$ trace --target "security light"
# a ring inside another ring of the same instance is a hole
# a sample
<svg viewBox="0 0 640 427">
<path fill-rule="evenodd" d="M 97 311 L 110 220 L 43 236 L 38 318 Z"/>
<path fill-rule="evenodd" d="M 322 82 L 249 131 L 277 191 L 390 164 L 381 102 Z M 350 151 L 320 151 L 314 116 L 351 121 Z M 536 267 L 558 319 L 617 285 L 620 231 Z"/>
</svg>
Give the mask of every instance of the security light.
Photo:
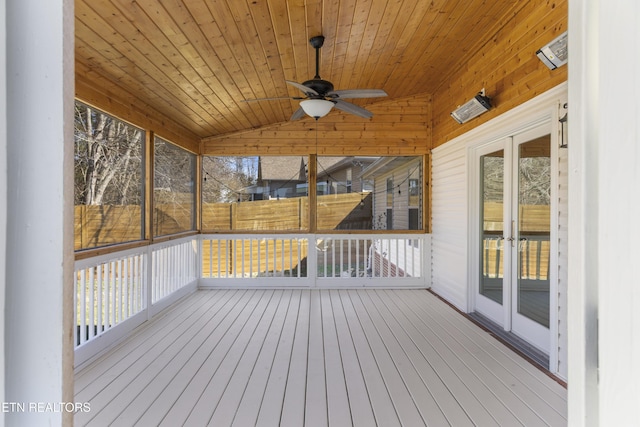
<svg viewBox="0 0 640 427">
<path fill-rule="evenodd" d="M 568 33 L 565 32 L 548 44 L 537 51 L 536 54 L 541 61 L 550 69 L 555 69 L 567 63 L 568 59 Z"/>
<path fill-rule="evenodd" d="M 458 123 L 462 124 L 478 116 L 487 111 L 492 107 L 489 98 L 485 96 L 484 89 L 476 95 L 476 96 L 452 112 L 451 115 Z"/>
</svg>

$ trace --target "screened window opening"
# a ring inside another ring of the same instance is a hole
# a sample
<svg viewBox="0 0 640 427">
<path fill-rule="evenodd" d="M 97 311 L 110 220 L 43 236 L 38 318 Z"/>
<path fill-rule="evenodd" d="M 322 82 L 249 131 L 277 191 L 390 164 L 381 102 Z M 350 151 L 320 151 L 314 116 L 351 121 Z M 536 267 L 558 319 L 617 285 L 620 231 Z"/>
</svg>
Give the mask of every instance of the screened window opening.
<svg viewBox="0 0 640 427">
<path fill-rule="evenodd" d="M 309 230 L 308 198 L 308 156 L 204 156 L 202 163 L 202 230 L 207 231 L 262 231 Z"/>
<path fill-rule="evenodd" d="M 318 230 L 405 230 L 422 229 L 421 218 L 422 183 L 421 179 L 422 157 L 392 156 L 371 157 L 367 156 L 351 156 L 341 157 L 319 156 L 317 160 L 318 192 L 316 212 Z M 323 192 L 324 189 L 331 189 L 331 192 Z"/>
<path fill-rule="evenodd" d="M 120 120 L 104 112 L 77 101 L 75 105 L 74 137 L 74 250 L 82 250 L 141 240 L 144 236 L 144 151 L 145 131 Z"/>
<path fill-rule="evenodd" d="M 154 236 L 162 236 L 195 230 L 195 187 L 196 155 L 160 138 L 156 137 L 154 143 L 154 187 L 153 232 Z"/>
</svg>

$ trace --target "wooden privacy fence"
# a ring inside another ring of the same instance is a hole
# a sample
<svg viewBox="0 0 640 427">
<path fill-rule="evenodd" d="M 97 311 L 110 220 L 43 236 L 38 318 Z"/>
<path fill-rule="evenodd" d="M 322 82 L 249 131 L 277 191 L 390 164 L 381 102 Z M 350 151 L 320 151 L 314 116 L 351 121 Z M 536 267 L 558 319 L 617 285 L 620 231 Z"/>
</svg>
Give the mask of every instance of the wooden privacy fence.
<svg viewBox="0 0 640 427">
<path fill-rule="evenodd" d="M 307 277 L 306 260 L 308 253 L 308 239 L 291 236 L 265 238 L 257 237 L 217 238 L 213 237 L 202 240 L 202 277 L 211 278 L 244 278 L 267 277 Z"/>
<path fill-rule="evenodd" d="M 143 225 L 141 207 L 137 205 L 76 205 L 74 212 L 74 249 L 78 250 L 120 243 L 143 240 Z M 174 204 L 160 204 L 154 210 L 154 235 L 158 236 L 174 234 L 192 229 L 192 213 Z"/>
<path fill-rule="evenodd" d="M 309 226 L 309 214 L 308 197 L 235 203 L 203 203 L 202 212 L 203 230 L 230 231 L 243 230 L 248 231 L 307 230 Z M 141 207 L 136 205 L 76 205 L 75 210 L 75 250 L 90 248 L 138 240 L 142 239 L 142 218 Z M 343 229 L 371 229 L 371 193 L 347 193 L 342 194 L 318 196 L 317 223 L 318 229 L 326 230 Z M 154 210 L 154 235 L 167 235 L 191 229 L 192 213 L 175 204 L 165 203 L 156 206 Z"/>
<path fill-rule="evenodd" d="M 202 230 L 229 231 L 250 231 L 307 230 L 309 226 L 309 201 L 307 196 L 298 198 L 232 203 L 203 203 L 202 212 Z M 349 193 L 325 195 L 318 196 L 316 210 L 317 228 L 323 230 L 350 229 L 370 229 L 372 222 L 371 203 L 372 195 L 368 193 Z"/>
<path fill-rule="evenodd" d="M 549 281 L 550 247 L 549 235 L 540 235 L 526 234 L 522 235 L 517 247 L 519 259 L 520 270 L 518 274 L 518 279 Z M 511 244 L 501 237 L 493 234 L 485 234 L 483 239 L 482 258 L 483 277 L 490 279 L 499 279 L 503 278 L 504 262 L 503 253 L 505 244 Z"/>
</svg>

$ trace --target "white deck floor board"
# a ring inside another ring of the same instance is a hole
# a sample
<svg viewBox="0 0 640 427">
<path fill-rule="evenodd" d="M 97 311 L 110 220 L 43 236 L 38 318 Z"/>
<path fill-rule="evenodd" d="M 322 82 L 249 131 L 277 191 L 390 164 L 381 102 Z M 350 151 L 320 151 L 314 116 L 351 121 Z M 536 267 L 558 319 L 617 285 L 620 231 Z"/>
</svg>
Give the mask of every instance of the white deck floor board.
<svg viewBox="0 0 640 427">
<path fill-rule="evenodd" d="M 538 369 L 527 363 L 523 363 L 519 356 L 495 340 L 487 338 L 488 334 L 460 316 L 442 316 L 449 312 L 450 308 L 437 304 L 427 304 L 428 300 L 421 294 L 417 302 L 414 298 L 408 302 L 420 315 L 438 325 L 438 335 L 448 347 L 452 349 L 505 406 L 525 425 L 556 425 L 566 423 L 566 399 L 558 398 L 564 389 L 546 375 L 541 375 Z"/>
<path fill-rule="evenodd" d="M 135 401 L 129 406 L 143 412 L 137 422 L 141 425 L 159 425 L 166 415 L 176 404 L 207 360 L 212 354 L 226 350 L 225 346 L 229 338 L 225 342 L 224 337 L 232 337 L 243 320 L 245 315 L 258 301 L 261 297 L 253 292 L 248 292 L 225 306 L 226 310 L 221 313 L 222 320 L 211 331 L 205 331 L 207 334 L 198 347 L 191 355 L 186 350 L 185 354 L 187 359 L 165 375 L 165 372 L 159 373 L 160 382 L 154 386 L 155 392 L 145 393 L 152 402 L 148 407 L 142 400 L 143 396 L 138 396 L 139 404 Z M 184 409 L 190 409 L 190 405 Z M 174 412 L 179 412 L 177 408 Z"/>
<path fill-rule="evenodd" d="M 187 397 L 193 406 L 186 419 L 169 415 L 161 424 L 166 426 L 189 425 L 207 425 L 214 411 L 218 406 L 225 390 L 236 373 L 242 376 L 246 375 L 246 370 L 250 368 L 254 352 L 262 343 L 263 335 L 266 331 L 265 323 L 269 323 L 275 312 L 279 299 L 276 295 L 277 291 L 267 291 L 243 324 L 239 333 L 230 338 L 230 345 L 227 351 L 209 359 L 204 367 L 194 379 L 191 385 L 196 384 L 193 389 L 187 389 L 183 395 Z"/>
<path fill-rule="evenodd" d="M 187 321 L 194 316 L 205 315 L 211 308 L 210 302 L 214 295 L 206 295 L 201 298 L 189 298 L 182 302 L 183 309 L 178 316 L 173 316 L 172 310 L 168 310 L 160 317 L 155 320 L 153 328 L 148 324 L 143 325 L 137 333 L 138 347 L 120 345 L 109 353 L 109 358 L 101 362 L 94 364 L 92 370 L 81 370 L 75 379 L 76 393 L 82 392 L 87 386 L 95 386 L 95 376 L 107 373 L 112 377 L 129 368 L 130 361 L 136 359 L 146 352 L 151 350 L 154 345 L 158 345 L 158 341 L 153 339 L 160 334 L 164 335 L 168 333 L 164 326 L 170 325 L 171 328 L 178 328 L 182 322 Z M 87 391 L 90 397 L 91 391 Z M 89 376 L 84 374 L 90 372 Z M 224 295 L 220 295 L 221 300 Z"/>
<path fill-rule="evenodd" d="M 566 389 L 425 290 L 201 290 L 181 301 L 138 330 L 128 339 L 76 373 L 76 400 L 91 403 L 91 412 L 76 414 L 75 425 L 202 426 L 352 426 L 495 425 L 566 426 Z"/>
<path fill-rule="evenodd" d="M 294 339 L 292 344 L 291 359 L 290 365 L 287 373 L 285 393 L 281 412 L 280 425 L 285 426 L 303 426 L 305 418 L 305 410 L 307 398 L 306 392 L 307 388 L 307 373 L 309 342 L 309 319 L 311 296 L 309 292 L 303 290 L 300 300 L 300 305 L 296 319 L 296 327 Z"/>
<path fill-rule="evenodd" d="M 483 397 L 491 394 L 491 390 L 478 380 L 474 380 L 476 376 L 445 343 L 441 341 L 433 331 L 430 325 L 422 322 L 420 317 L 410 310 L 406 303 L 399 298 L 384 300 L 388 305 L 394 304 L 389 309 L 405 319 L 404 324 L 408 335 L 410 335 L 423 356 L 432 366 L 445 383 L 461 407 L 473 422 L 478 425 L 518 425 L 518 421 L 499 400 L 493 399 L 482 402 Z"/>
<path fill-rule="evenodd" d="M 129 369 L 119 374 L 117 378 L 109 383 L 96 397 L 89 400 L 107 410 L 89 412 L 86 415 L 92 418 L 92 422 L 98 425 L 116 416 L 118 420 L 122 422 L 133 421 L 140 416 L 139 412 L 150 405 L 157 394 L 167 386 L 162 382 L 184 363 L 184 358 L 194 354 L 195 350 L 200 346 L 207 332 L 213 330 L 240 295 L 229 294 L 231 300 L 224 295 L 208 307 L 216 315 L 207 315 L 207 310 L 197 310 L 198 315 L 190 316 L 191 322 L 181 322 L 174 326 L 163 322 L 160 324 L 167 333 L 162 336 L 156 336 L 157 344 L 151 347 L 141 346 L 146 350 L 135 358 L 124 358 L 131 361 Z M 140 353 L 140 351 L 129 352 L 129 355 Z"/>
<path fill-rule="evenodd" d="M 161 370 L 150 370 L 149 373 L 152 377 L 145 388 L 146 393 L 140 393 L 129 401 L 129 403 L 115 420 L 117 425 L 133 425 L 140 420 L 151 407 L 170 407 L 175 398 L 175 394 L 168 400 L 162 393 L 168 390 L 177 390 L 180 380 L 188 378 L 180 373 L 191 372 L 188 368 L 198 359 L 198 355 L 208 351 L 206 344 L 212 342 L 223 333 L 240 311 L 249 295 L 238 293 L 231 298 L 224 298 L 224 304 L 213 307 L 211 311 L 214 315 L 209 316 L 210 321 L 198 329 L 198 324 L 191 326 L 187 325 L 183 333 L 194 336 L 188 344 L 179 349 L 171 361 Z M 165 415 L 161 412 L 153 410 L 152 414 Z M 187 370 L 182 369 L 187 366 Z"/>
<path fill-rule="evenodd" d="M 356 351 L 361 370 L 363 380 L 366 385 L 371 405 L 371 410 L 378 426 L 390 427 L 401 426 L 400 421 L 387 386 L 384 381 L 369 342 L 366 337 L 362 324 L 356 312 L 351 299 L 347 293 L 340 293 L 340 297 L 351 337 Z"/>
<path fill-rule="evenodd" d="M 351 413 L 351 421 L 355 427 L 367 427 L 376 425 L 376 421 L 372 409 L 372 405 L 357 351 L 354 344 L 354 338 L 348 325 L 344 307 L 338 291 L 330 291 L 330 296 L 337 337 L 343 366 L 344 378 L 348 399 L 348 403 Z"/>
<path fill-rule="evenodd" d="M 164 335 L 142 341 L 140 346 L 136 347 L 134 351 L 126 352 L 122 346 L 115 350 L 114 354 L 119 356 L 127 353 L 118 363 L 112 365 L 111 369 L 105 374 L 99 376 L 99 380 L 89 384 L 78 393 L 77 397 L 92 402 L 99 408 L 109 406 L 115 408 L 125 408 L 133 397 L 139 395 L 140 391 L 146 389 L 151 380 L 168 365 L 180 350 L 193 340 L 195 334 L 188 333 L 189 328 L 202 328 L 212 321 L 212 317 L 207 315 L 207 310 L 197 309 L 192 315 L 174 324 Z M 84 415 L 94 418 L 96 423 L 100 423 L 112 417 L 112 411 L 93 411 Z M 224 296 L 219 300 L 209 306 L 215 308 L 225 301 Z M 159 326 L 167 326 L 162 321 Z M 154 356 L 161 353 L 161 357 Z"/>
<path fill-rule="evenodd" d="M 345 376 L 346 378 L 344 363 L 338 340 L 337 328 L 335 322 L 334 310 L 339 310 L 339 306 L 334 309 L 330 296 L 330 291 L 324 290 L 320 292 L 320 298 L 322 313 L 322 318 L 323 336 L 325 359 L 325 373 L 327 400 L 327 408 L 329 425 L 341 427 L 352 426 L 352 421 L 351 410 Z"/>
<path fill-rule="evenodd" d="M 328 422 L 327 391 L 325 374 L 325 360 L 322 324 L 322 312 L 321 301 L 319 297 L 320 293 L 317 291 L 310 301 L 308 316 L 309 316 L 309 335 L 307 361 L 308 360 L 306 369 L 307 373 L 305 413 L 304 421 L 306 426 L 312 427 L 319 426 L 326 426 Z M 296 376 L 302 373 L 296 372 Z"/>
<path fill-rule="evenodd" d="M 390 310 L 377 292 L 365 294 L 386 322 L 385 326 L 391 336 L 395 337 L 398 345 L 415 371 L 415 378 L 421 380 L 422 384 L 417 383 L 420 388 L 424 387 L 430 398 L 416 399 L 416 402 L 427 401 L 433 401 L 435 406 L 421 409 L 423 416 L 426 420 L 436 411 L 440 411 L 448 423 L 455 426 L 472 426 L 473 423 L 450 390 L 448 382 L 450 377 L 445 370 L 438 373 L 433 365 L 433 360 L 426 358 L 415 342 L 415 338 L 407 333 L 409 325 L 405 318 L 396 315 Z"/>
<path fill-rule="evenodd" d="M 287 377 L 289 367 L 300 297 L 300 290 L 293 291 L 289 290 L 285 293 L 286 300 L 281 303 L 286 303 L 284 315 L 281 319 L 282 323 L 274 324 L 270 332 L 271 338 L 267 340 L 267 344 L 261 353 L 260 359 L 248 384 L 233 421 L 232 426 L 249 426 L 258 424 L 266 426 L 275 426 L 279 424 Z"/>
<path fill-rule="evenodd" d="M 405 364 L 404 360 L 395 360 L 389 350 L 395 348 L 396 344 L 385 340 L 374 324 L 375 320 L 371 316 L 361 299 L 360 295 L 361 291 L 348 291 L 372 351 L 381 375 L 390 394 L 401 423 L 408 426 L 417 425 L 424 425 L 425 421 L 422 417 L 419 410 L 415 404 L 413 391 L 411 385 L 416 383 L 408 384 L 404 383 L 406 379 L 399 370 L 401 364 Z M 442 417 L 440 412 L 436 410 L 433 414 L 433 419 L 440 422 Z M 421 402 L 425 405 L 434 406 L 432 400 Z"/>
</svg>

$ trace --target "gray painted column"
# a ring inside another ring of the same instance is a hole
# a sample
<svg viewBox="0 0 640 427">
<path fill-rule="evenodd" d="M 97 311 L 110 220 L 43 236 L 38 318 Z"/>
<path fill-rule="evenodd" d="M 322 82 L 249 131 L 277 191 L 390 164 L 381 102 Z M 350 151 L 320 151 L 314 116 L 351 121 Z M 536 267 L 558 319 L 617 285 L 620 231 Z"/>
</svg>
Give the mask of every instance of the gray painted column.
<svg viewBox="0 0 640 427">
<path fill-rule="evenodd" d="M 6 425 L 68 425 L 72 416 L 63 412 L 62 402 L 73 402 L 73 350 L 72 346 L 73 254 L 73 107 L 74 94 L 73 0 L 9 0 L 6 5 L 7 138 L 7 199 L 5 335 L 5 403 L 16 403 L 5 416 Z"/>
</svg>

